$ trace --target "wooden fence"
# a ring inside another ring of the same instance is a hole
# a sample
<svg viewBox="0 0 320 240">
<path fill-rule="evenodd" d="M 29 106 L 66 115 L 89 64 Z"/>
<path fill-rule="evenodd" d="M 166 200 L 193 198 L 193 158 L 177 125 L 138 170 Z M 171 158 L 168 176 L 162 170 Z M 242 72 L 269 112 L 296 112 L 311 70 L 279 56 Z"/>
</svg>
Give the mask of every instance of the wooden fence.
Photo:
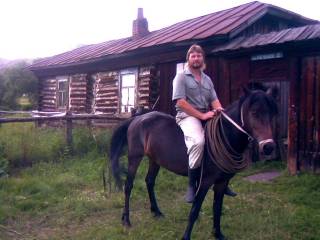
<svg viewBox="0 0 320 240">
<path fill-rule="evenodd" d="M 73 121 L 76 120 L 94 120 L 98 119 L 103 120 L 122 121 L 128 118 L 126 117 L 107 114 L 74 114 L 70 112 L 53 112 L 23 111 L 0 111 L 0 117 L 2 113 L 6 115 L 11 114 L 27 114 L 34 115 L 31 117 L 22 117 L 0 118 L 0 124 L 11 123 L 16 123 L 31 122 L 40 123 L 46 121 L 66 121 L 65 127 L 66 131 L 66 142 L 72 154 L 73 150 L 73 141 L 72 137 Z"/>
</svg>

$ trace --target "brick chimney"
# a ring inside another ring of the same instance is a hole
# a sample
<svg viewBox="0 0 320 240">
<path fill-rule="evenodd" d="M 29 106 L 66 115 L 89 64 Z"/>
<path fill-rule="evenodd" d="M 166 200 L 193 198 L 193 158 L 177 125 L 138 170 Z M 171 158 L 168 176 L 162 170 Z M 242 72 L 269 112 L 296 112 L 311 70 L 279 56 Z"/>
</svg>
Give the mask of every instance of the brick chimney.
<svg viewBox="0 0 320 240">
<path fill-rule="evenodd" d="M 133 21 L 133 27 L 132 31 L 133 39 L 137 39 L 145 36 L 148 34 L 149 34 L 148 26 L 148 22 L 146 18 L 143 17 L 143 8 L 138 8 L 138 14 L 137 19 Z"/>
</svg>

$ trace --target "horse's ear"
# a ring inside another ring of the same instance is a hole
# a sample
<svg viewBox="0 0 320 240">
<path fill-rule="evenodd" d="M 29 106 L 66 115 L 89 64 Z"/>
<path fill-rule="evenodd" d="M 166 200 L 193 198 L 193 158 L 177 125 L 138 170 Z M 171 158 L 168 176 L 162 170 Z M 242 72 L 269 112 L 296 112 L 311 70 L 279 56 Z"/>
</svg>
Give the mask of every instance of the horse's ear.
<svg viewBox="0 0 320 240">
<path fill-rule="evenodd" d="M 245 96 L 247 96 L 251 94 L 251 90 L 249 88 L 245 87 L 243 87 L 243 91 Z"/>
<path fill-rule="evenodd" d="M 274 98 L 275 99 L 277 99 L 279 95 L 279 91 L 278 87 L 274 86 L 273 86 L 269 88 L 268 88 L 266 92 L 266 94 Z"/>
</svg>

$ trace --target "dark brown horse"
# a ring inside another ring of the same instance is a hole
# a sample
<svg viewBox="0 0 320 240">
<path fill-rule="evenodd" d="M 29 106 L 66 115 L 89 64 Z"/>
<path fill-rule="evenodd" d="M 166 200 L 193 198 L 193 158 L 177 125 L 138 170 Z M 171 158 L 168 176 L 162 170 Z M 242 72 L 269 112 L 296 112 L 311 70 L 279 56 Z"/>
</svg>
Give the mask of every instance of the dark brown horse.
<svg viewBox="0 0 320 240">
<path fill-rule="evenodd" d="M 189 216 L 188 225 L 184 234 L 183 239 L 190 239 L 192 228 L 197 218 L 203 201 L 210 187 L 214 184 L 214 234 L 217 239 L 225 239 L 220 228 L 220 220 L 224 193 L 229 181 L 239 169 L 232 168 L 225 170 L 221 164 L 230 160 L 224 159 L 220 159 L 219 163 L 211 158 L 222 158 L 218 147 L 218 155 L 212 149 L 212 143 L 209 139 L 216 139 L 212 136 L 218 131 L 222 137 L 222 143 L 221 147 L 228 156 L 239 156 L 244 152 L 251 138 L 254 138 L 259 144 L 260 150 L 266 154 L 270 154 L 273 150 L 275 145 L 272 137 L 271 122 L 273 117 L 276 113 L 276 106 L 270 90 L 266 92 L 259 90 L 250 91 L 246 90 L 245 95 L 228 107 L 225 111 L 226 115 L 222 114 L 219 116 L 220 122 L 214 130 L 208 122 L 206 129 L 206 150 L 204 156 L 202 177 L 197 195 L 191 209 Z M 117 182 L 120 182 L 120 174 L 119 159 L 123 147 L 128 144 L 128 168 L 127 177 L 125 185 L 125 204 L 122 216 L 122 223 L 126 226 L 131 226 L 129 214 L 129 201 L 135 175 L 138 167 L 144 155 L 149 156 L 149 167 L 147 175 L 145 179 L 151 204 L 151 212 L 157 217 L 162 215 L 157 203 L 154 191 L 155 180 L 159 170 L 160 166 L 180 175 L 187 176 L 188 164 L 188 159 L 187 152 L 182 131 L 176 123 L 172 116 L 158 112 L 150 112 L 145 114 L 133 117 L 125 121 L 117 128 L 113 134 L 111 142 L 110 158 L 112 166 L 112 170 Z M 236 157 L 232 159 L 234 167 L 242 160 Z M 232 119 L 228 121 L 228 116 Z"/>
</svg>

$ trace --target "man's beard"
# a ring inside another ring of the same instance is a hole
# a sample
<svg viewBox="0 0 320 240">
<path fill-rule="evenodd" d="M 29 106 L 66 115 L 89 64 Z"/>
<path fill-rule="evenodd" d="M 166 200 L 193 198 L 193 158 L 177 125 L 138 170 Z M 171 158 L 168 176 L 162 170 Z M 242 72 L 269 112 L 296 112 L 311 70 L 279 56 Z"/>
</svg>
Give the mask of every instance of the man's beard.
<svg viewBox="0 0 320 240">
<path fill-rule="evenodd" d="M 190 64 L 189 66 L 194 69 L 197 70 L 202 68 L 203 64 L 204 63 L 192 63 L 194 64 Z"/>
</svg>

